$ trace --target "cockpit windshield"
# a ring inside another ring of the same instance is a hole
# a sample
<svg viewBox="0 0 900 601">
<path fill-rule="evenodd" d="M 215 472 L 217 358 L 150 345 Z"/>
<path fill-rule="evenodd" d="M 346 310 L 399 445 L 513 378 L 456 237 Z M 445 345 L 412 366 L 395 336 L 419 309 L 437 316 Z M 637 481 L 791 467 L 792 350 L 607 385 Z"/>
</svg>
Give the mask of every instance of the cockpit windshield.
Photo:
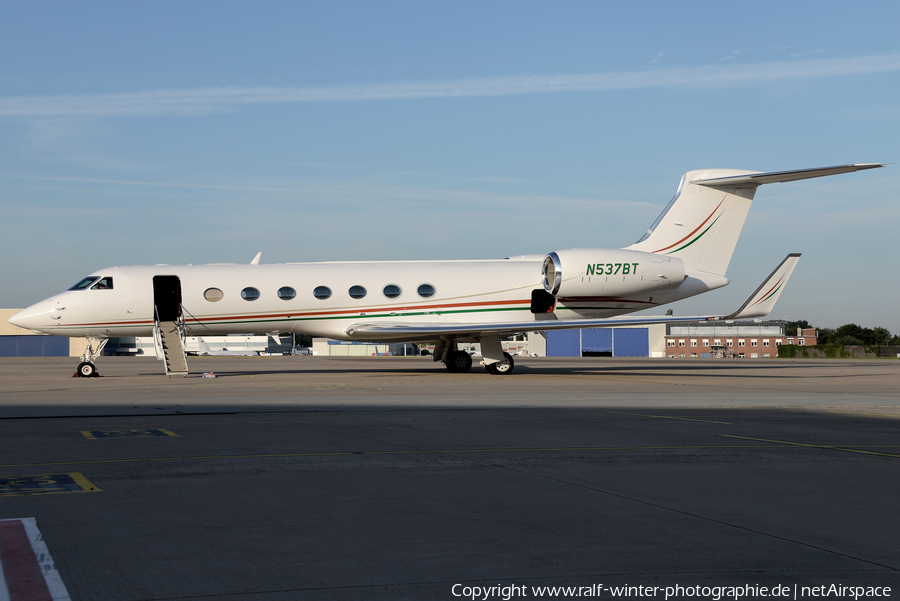
<svg viewBox="0 0 900 601">
<path fill-rule="evenodd" d="M 84 278 L 68 290 L 85 290 L 89 288 L 93 290 L 113 289 L 113 278 L 110 276 L 98 277 L 100 276 L 90 276 Z"/>
<path fill-rule="evenodd" d="M 113 278 L 109 276 L 105 276 L 107 277 L 102 277 L 98 282 L 91 287 L 92 290 L 96 290 L 113 289 Z"/>
<path fill-rule="evenodd" d="M 84 290 L 88 288 L 98 280 L 101 279 L 97 276 L 90 276 L 84 278 L 68 290 Z"/>
</svg>

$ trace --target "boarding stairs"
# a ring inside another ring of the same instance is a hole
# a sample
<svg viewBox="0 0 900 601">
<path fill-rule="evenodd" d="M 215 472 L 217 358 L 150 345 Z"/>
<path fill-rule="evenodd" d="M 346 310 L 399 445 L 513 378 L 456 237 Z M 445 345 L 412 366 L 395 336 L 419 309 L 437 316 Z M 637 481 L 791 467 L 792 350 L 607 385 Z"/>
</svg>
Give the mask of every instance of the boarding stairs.
<svg viewBox="0 0 900 601">
<path fill-rule="evenodd" d="M 184 377 L 188 375 L 188 369 L 185 350 L 185 331 L 183 319 L 179 317 L 176 321 L 160 321 L 158 312 L 155 311 L 154 341 L 156 346 L 157 358 L 163 360 L 167 377 L 176 376 Z"/>
</svg>

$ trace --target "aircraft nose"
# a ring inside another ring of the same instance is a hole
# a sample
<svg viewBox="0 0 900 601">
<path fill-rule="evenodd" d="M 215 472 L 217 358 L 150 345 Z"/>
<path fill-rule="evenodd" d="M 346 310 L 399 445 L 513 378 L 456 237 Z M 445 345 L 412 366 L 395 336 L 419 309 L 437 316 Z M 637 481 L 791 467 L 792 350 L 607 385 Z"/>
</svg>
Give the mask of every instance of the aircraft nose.
<svg viewBox="0 0 900 601">
<path fill-rule="evenodd" d="M 50 315 L 56 308 L 55 303 L 51 304 L 46 301 L 42 301 L 18 312 L 9 319 L 10 323 L 18 327 L 35 331 L 39 331 L 50 326 L 51 322 Z"/>
</svg>

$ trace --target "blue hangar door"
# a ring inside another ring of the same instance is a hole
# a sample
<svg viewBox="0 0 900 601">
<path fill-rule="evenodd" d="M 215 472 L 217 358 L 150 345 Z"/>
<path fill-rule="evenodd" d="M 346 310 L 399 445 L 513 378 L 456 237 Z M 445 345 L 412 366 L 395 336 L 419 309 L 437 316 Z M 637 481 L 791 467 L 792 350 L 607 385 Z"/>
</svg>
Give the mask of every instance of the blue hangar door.
<svg viewBox="0 0 900 601">
<path fill-rule="evenodd" d="M 594 329 L 549 331 L 547 339 L 547 356 L 558 357 L 603 356 L 626 357 L 649 357 L 649 328 L 643 328 L 596 328 Z"/>
</svg>

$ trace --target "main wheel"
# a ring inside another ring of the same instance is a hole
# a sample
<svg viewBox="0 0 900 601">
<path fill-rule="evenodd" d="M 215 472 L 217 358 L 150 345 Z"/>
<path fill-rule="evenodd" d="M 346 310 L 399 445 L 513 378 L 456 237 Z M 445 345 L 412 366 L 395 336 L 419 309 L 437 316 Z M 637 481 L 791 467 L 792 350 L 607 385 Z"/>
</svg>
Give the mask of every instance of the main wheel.
<svg viewBox="0 0 900 601">
<path fill-rule="evenodd" d="M 513 372 L 514 366 L 514 361 L 511 355 L 505 352 L 503 353 L 504 359 L 501 361 L 486 365 L 485 368 L 489 373 L 496 375 L 505 375 Z"/>
<path fill-rule="evenodd" d="M 95 365 L 89 362 L 83 362 L 78 365 L 76 372 L 79 377 L 94 377 L 97 375 L 97 371 Z"/>
<path fill-rule="evenodd" d="M 472 363 L 472 358 L 468 353 L 461 351 L 451 351 L 448 355 L 446 363 L 447 370 L 453 373 L 466 373 L 471 369 Z"/>
</svg>

